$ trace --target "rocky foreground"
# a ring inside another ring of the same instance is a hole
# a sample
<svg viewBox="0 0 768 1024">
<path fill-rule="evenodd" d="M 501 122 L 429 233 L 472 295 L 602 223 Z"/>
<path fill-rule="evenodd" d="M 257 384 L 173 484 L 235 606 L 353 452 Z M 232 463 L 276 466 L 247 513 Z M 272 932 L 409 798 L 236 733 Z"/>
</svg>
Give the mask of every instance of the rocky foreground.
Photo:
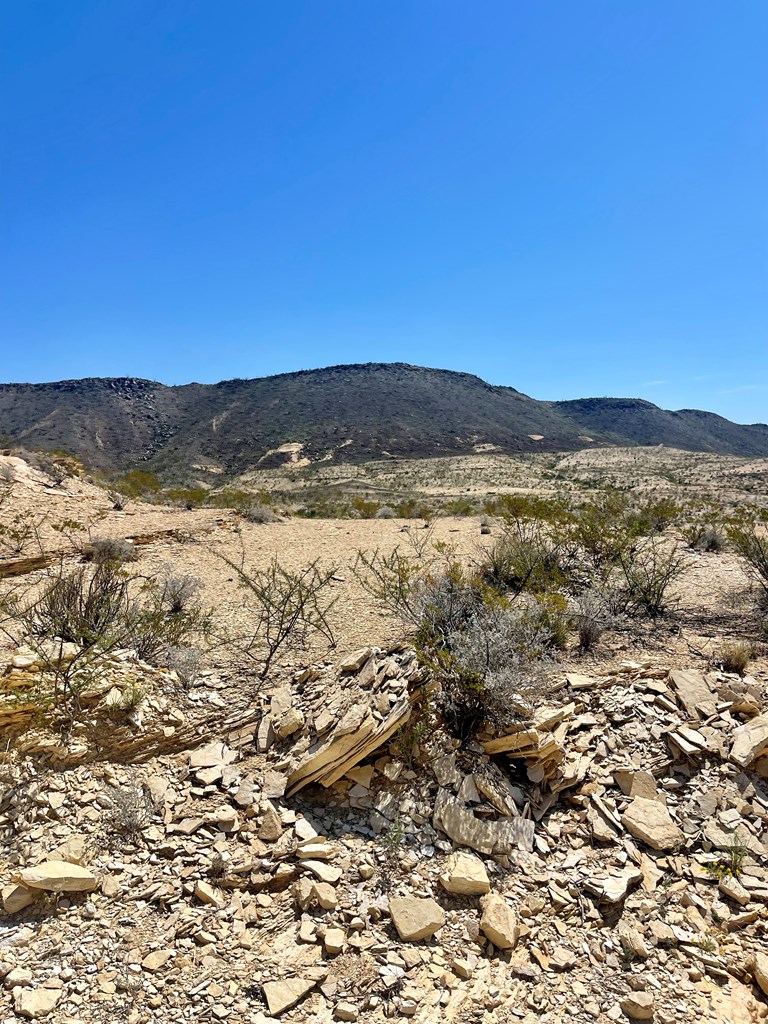
<svg viewBox="0 0 768 1024">
<path fill-rule="evenodd" d="M 29 652 L 17 651 L 6 666 L 0 728 L 6 737 L 0 803 L 3 917 L 0 923 L 0 1020 L 168 1022 L 375 1021 L 399 1017 L 424 1022 L 603 1022 L 624 1020 L 754 1022 L 768 1017 L 768 869 L 768 725 L 763 684 L 752 678 L 633 662 L 600 679 L 563 673 L 554 679 L 550 704 L 504 735 L 481 735 L 463 749 L 439 731 L 413 727 L 432 684 L 410 649 L 367 649 L 338 666 L 308 668 L 245 707 L 230 703 L 223 680 L 208 673 L 187 693 L 169 675 L 126 655 L 113 659 L 102 684 L 84 697 L 87 719 L 66 742 L 42 728 L 23 701 L 38 667 Z M 146 697 L 123 715 L 121 695 L 139 682 Z"/>
</svg>

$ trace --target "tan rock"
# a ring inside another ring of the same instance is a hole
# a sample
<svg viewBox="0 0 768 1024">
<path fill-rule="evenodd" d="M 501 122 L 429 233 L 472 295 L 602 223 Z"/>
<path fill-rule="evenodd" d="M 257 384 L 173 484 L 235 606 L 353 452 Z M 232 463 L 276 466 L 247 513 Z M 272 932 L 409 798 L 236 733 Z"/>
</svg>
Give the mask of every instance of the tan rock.
<svg viewBox="0 0 768 1024">
<path fill-rule="evenodd" d="M 312 891 L 320 907 L 324 909 L 335 909 L 338 903 L 338 899 L 336 891 L 334 887 L 328 883 L 322 882 L 315 882 L 312 887 Z"/>
<path fill-rule="evenodd" d="M 32 904 L 37 896 L 36 891 L 16 882 L 2 888 L 3 908 L 7 914 L 14 914 L 24 909 Z"/>
<path fill-rule="evenodd" d="M 620 1006 L 625 1015 L 633 1020 L 651 1020 L 654 1015 L 654 997 L 652 993 L 639 991 L 631 993 L 620 1001 Z"/>
<path fill-rule="evenodd" d="M 460 851 L 451 855 L 446 862 L 444 869 L 440 875 L 440 884 L 450 893 L 462 895 L 482 895 L 490 891 L 490 884 L 487 872 L 483 861 L 475 855 Z"/>
<path fill-rule="evenodd" d="M 85 862 L 87 853 L 87 840 L 85 836 L 79 835 L 72 835 L 63 843 L 50 852 L 47 856 L 52 860 L 59 860 L 74 864 L 82 864 Z"/>
<path fill-rule="evenodd" d="M 310 750 L 293 771 L 288 780 L 288 796 L 314 782 L 318 782 L 327 787 L 332 785 L 379 747 L 407 721 L 411 712 L 410 698 L 407 694 L 392 706 L 390 712 L 383 721 L 377 719 L 369 705 L 360 703 L 352 705 L 345 713 L 327 738 Z"/>
<path fill-rule="evenodd" d="M 445 914 L 442 908 L 434 899 L 428 898 L 424 899 L 409 896 L 405 897 L 391 897 L 389 901 L 389 908 L 393 923 L 402 941 L 416 941 L 430 937 L 445 924 Z"/>
<path fill-rule="evenodd" d="M 754 718 L 734 731 L 730 757 L 737 765 L 745 768 L 768 752 L 768 713 Z"/>
<path fill-rule="evenodd" d="M 202 902 L 220 909 L 226 906 L 227 900 L 226 896 L 219 890 L 204 881 L 197 881 L 195 885 L 194 892 L 195 896 Z"/>
<path fill-rule="evenodd" d="M 327 954 L 332 955 L 338 955 L 343 951 L 345 943 L 345 933 L 343 929 L 335 927 L 326 930 L 323 940 L 323 943 Z"/>
<path fill-rule="evenodd" d="M 314 860 L 310 860 L 301 861 L 302 867 L 311 871 L 319 881 L 334 885 L 342 878 L 342 870 L 324 861 Z"/>
<path fill-rule="evenodd" d="M 768 954 L 759 951 L 755 953 L 755 965 L 754 972 L 755 980 L 763 993 L 768 996 Z"/>
<path fill-rule="evenodd" d="M 98 880 L 90 871 L 79 865 L 59 860 L 48 860 L 34 867 L 23 869 L 19 874 L 18 879 L 22 884 L 31 888 L 53 892 L 86 892 L 95 890 L 98 886 Z"/>
<path fill-rule="evenodd" d="M 265 842 L 275 842 L 280 838 L 283 832 L 283 826 L 279 814 L 271 804 L 268 804 L 262 816 L 259 828 L 258 837 Z"/>
<path fill-rule="evenodd" d="M 702 704 L 706 704 L 714 701 L 715 697 L 704 676 L 699 672 L 688 670 L 674 670 L 669 673 L 669 679 L 681 703 L 691 719 L 699 719 L 697 707 Z"/>
<path fill-rule="evenodd" d="M 216 741 L 192 751 L 189 756 L 190 769 L 207 768 L 226 765 L 235 760 L 238 753 L 223 743 Z"/>
<path fill-rule="evenodd" d="M 270 1016 L 278 1016 L 295 1006 L 315 987 L 315 981 L 298 978 L 292 978 L 279 981 L 268 982 L 263 985 L 263 990 Z"/>
<path fill-rule="evenodd" d="M 17 988 L 14 992 L 14 1010 L 19 1016 L 34 1020 L 46 1017 L 55 1007 L 58 1003 L 62 994 L 61 989 L 33 988 Z"/>
<path fill-rule="evenodd" d="M 359 1018 L 359 1012 L 357 1008 L 354 1004 L 347 1002 L 340 1002 L 333 1008 L 334 1019 L 346 1022 L 356 1022 Z"/>
<path fill-rule="evenodd" d="M 495 893 L 490 893 L 481 900 L 482 912 L 480 927 L 483 934 L 498 948 L 503 950 L 515 948 L 519 939 L 519 925 L 516 912 L 501 896 Z"/>
<path fill-rule="evenodd" d="M 441 789 L 435 802 L 433 816 L 433 826 L 443 831 L 457 844 L 468 847 L 486 855 L 507 853 L 517 847 L 529 852 L 533 849 L 534 824 L 532 820 L 520 817 L 502 818 L 496 821 L 481 820 L 445 789 Z"/>
<path fill-rule="evenodd" d="M 657 801 L 641 797 L 635 797 L 623 814 L 621 819 L 624 826 L 631 835 L 658 850 L 678 850 L 684 842 L 684 834 L 674 823 L 665 805 Z"/>
<path fill-rule="evenodd" d="M 173 955 L 173 949 L 160 949 L 150 952 L 142 961 L 142 966 L 146 971 L 154 972 L 162 968 L 165 964 Z"/>
</svg>

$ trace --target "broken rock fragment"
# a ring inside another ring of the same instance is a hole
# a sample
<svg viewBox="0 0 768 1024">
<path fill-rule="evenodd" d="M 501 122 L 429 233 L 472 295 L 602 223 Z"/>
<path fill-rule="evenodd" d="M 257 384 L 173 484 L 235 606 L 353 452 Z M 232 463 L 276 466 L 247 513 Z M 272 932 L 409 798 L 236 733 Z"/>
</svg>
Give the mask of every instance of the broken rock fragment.
<svg viewBox="0 0 768 1024">
<path fill-rule="evenodd" d="M 651 1020 L 654 1015 L 654 997 L 650 992 L 633 992 L 620 1001 L 620 1006 L 625 1015 L 632 1020 Z"/>
<path fill-rule="evenodd" d="M 62 993 L 60 989 L 34 988 L 28 988 L 18 987 L 14 993 L 14 1010 L 21 1017 L 34 1020 L 46 1017 L 55 1007 L 59 1001 Z"/>
<path fill-rule="evenodd" d="M 735 730 L 730 754 L 731 760 L 741 767 L 747 767 L 768 751 L 768 714 L 763 714 L 752 719 Z"/>
<path fill-rule="evenodd" d="M 18 881 L 30 888 L 54 892 L 87 892 L 95 890 L 98 885 L 98 881 L 92 873 L 82 866 L 64 861 L 50 860 L 33 867 L 23 869 L 18 876 Z"/>
<path fill-rule="evenodd" d="M 444 889 L 451 893 L 461 895 L 482 895 L 489 892 L 490 886 L 488 875 L 485 866 L 479 857 L 465 852 L 460 851 L 451 855 L 446 862 L 444 869 L 440 876 L 440 882 Z"/>
<path fill-rule="evenodd" d="M 430 937 L 445 924 L 445 914 L 442 908 L 434 899 L 428 898 L 424 899 L 413 897 L 392 897 L 389 901 L 389 908 L 393 923 L 402 941 L 416 941 Z"/>
<path fill-rule="evenodd" d="M 293 978 L 280 981 L 267 982 L 262 986 L 270 1015 L 278 1016 L 295 1006 L 315 987 L 315 981 Z"/>
<path fill-rule="evenodd" d="M 482 901 L 482 907 L 483 911 L 480 923 L 480 928 L 484 935 L 498 948 L 504 950 L 516 948 L 519 937 L 519 925 L 517 915 L 513 908 L 499 895 L 495 893 L 489 893 Z"/>
<path fill-rule="evenodd" d="M 623 813 L 621 821 L 630 834 L 655 849 L 675 851 L 681 847 L 685 838 L 682 830 L 675 825 L 665 805 L 656 800 L 636 796 Z"/>
</svg>

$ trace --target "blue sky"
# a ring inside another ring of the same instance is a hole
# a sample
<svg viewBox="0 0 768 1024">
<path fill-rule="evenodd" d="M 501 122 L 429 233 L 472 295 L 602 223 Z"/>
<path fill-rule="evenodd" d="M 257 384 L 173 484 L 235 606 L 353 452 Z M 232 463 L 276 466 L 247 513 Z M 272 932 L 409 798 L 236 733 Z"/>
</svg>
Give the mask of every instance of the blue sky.
<svg viewBox="0 0 768 1024">
<path fill-rule="evenodd" d="M 135 375 L 176 383 L 260 375 L 336 363 L 393 360 L 466 370 L 541 398 L 640 395 L 667 407 L 707 407 L 743 422 L 768 420 L 768 147 L 766 143 L 768 7 L 764 0 L 641 0 L 386 0 L 7 0 L 0 57 L 1 379 L 45 380 L 94 375 Z"/>
</svg>

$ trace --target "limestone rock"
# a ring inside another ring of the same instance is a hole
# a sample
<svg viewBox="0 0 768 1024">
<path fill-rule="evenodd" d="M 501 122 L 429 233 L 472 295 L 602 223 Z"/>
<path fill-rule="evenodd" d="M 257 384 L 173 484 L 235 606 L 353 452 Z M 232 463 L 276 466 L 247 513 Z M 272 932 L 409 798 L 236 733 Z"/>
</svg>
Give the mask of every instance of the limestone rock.
<svg viewBox="0 0 768 1024">
<path fill-rule="evenodd" d="M 484 864 L 480 858 L 474 855 L 459 851 L 449 857 L 440 876 L 441 884 L 448 892 L 461 895 L 482 895 L 490 891 L 490 885 L 488 875 Z"/>
<path fill-rule="evenodd" d="M 768 996 L 768 954 L 759 951 L 755 953 L 755 965 L 754 972 L 755 980 L 763 993 Z"/>
<path fill-rule="evenodd" d="M 315 981 L 295 978 L 278 981 L 268 982 L 263 985 L 263 990 L 270 1016 L 278 1016 L 295 1006 L 315 987 Z"/>
<path fill-rule="evenodd" d="M 703 675 L 699 672 L 687 670 L 672 670 L 669 674 L 669 679 L 681 703 L 690 717 L 695 720 L 700 717 L 696 706 L 714 701 L 715 697 Z"/>
<path fill-rule="evenodd" d="M 3 907 L 6 914 L 13 914 L 19 912 L 29 906 L 34 902 L 36 895 L 35 891 L 24 885 L 16 883 L 3 887 L 2 891 Z"/>
<path fill-rule="evenodd" d="M 641 992 L 633 992 L 620 1001 L 620 1006 L 625 1015 L 633 1020 L 651 1020 L 654 1015 L 654 997 L 652 993 L 639 991 Z"/>
<path fill-rule="evenodd" d="M 154 972 L 163 967 L 173 954 L 173 950 L 169 949 L 162 949 L 153 951 L 146 955 L 142 961 L 142 966 L 146 971 Z"/>
<path fill-rule="evenodd" d="M 745 768 L 763 755 L 768 752 L 768 713 L 754 718 L 734 731 L 730 757 L 737 765 Z"/>
<path fill-rule="evenodd" d="M 22 884 L 31 888 L 54 892 L 87 892 L 95 890 L 98 886 L 98 881 L 92 873 L 82 866 L 59 860 L 50 860 L 33 867 L 23 869 L 17 878 Z"/>
<path fill-rule="evenodd" d="M 684 842 L 684 834 L 674 823 L 666 807 L 660 802 L 642 797 L 635 797 L 622 815 L 622 823 L 631 835 L 657 850 L 678 850 Z"/>
<path fill-rule="evenodd" d="M 34 988 L 17 988 L 14 993 L 14 1009 L 17 1014 L 28 1019 L 38 1019 L 46 1017 L 58 1003 L 62 994 L 60 989 Z"/>
<path fill-rule="evenodd" d="M 481 902 L 483 911 L 480 923 L 480 928 L 483 933 L 498 949 L 515 949 L 519 938 L 519 925 L 516 913 L 501 896 L 495 893 L 489 893 Z"/>
<path fill-rule="evenodd" d="M 288 792 L 289 796 L 313 782 L 318 782 L 327 787 L 332 785 L 371 753 L 376 750 L 408 720 L 411 710 L 410 696 L 406 695 L 395 703 L 384 721 L 378 721 L 367 704 L 355 704 L 350 707 L 329 735 L 308 752 L 288 778 Z"/>
<path fill-rule="evenodd" d="M 402 941 L 416 941 L 430 937 L 444 925 L 446 920 L 444 911 L 434 899 L 428 898 L 424 899 L 413 897 L 392 897 L 389 901 L 389 908 L 393 923 Z"/>
<path fill-rule="evenodd" d="M 346 1022 L 356 1022 L 359 1018 L 359 1013 L 357 1008 L 354 1004 L 347 1002 L 339 1002 L 334 1008 L 334 1019 Z"/>
<path fill-rule="evenodd" d="M 534 822 L 526 818 L 502 818 L 496 821 L 480 820 L 445 789 L 441 789 L 435 802 L 433 816 L 433 826 L 442 830 L 457 844 L 466 846 L 486 855 L 507 853 L 516 846 L 531 853 L 533 846 Z"/>
</svg>

